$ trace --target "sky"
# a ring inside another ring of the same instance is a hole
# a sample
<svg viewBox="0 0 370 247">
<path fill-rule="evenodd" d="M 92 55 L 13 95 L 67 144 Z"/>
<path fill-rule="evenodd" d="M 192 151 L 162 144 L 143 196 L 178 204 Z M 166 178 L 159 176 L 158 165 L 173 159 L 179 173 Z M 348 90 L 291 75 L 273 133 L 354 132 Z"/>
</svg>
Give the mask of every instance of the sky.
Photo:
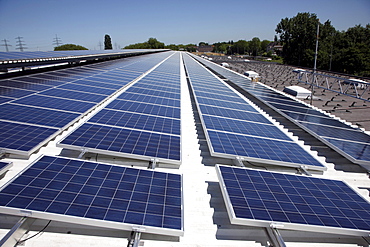
<svg viewBox="0 0 370 247">
<path fill-rule="evenodd" d="M 113 48 L 122 48 L 130 44 L 145 42 L 152 37 L 166 44 L 184 44 L 206 42 L 210 44 L 225 41 L 251 40 L 254 36 L 263 40 L 273 40 L 275 35 L 275 28 L 282 19 L 295 17 L 298 13 L 307 12 L 316 14 L 322 23 L 329 20 L 338 31 L 344 31 L 356 25 L 364 26 L 370 23 L 370 0 L 225 0 L 188 0 L 184 1 L 168 0 L 6 0 L 0 0 L 0 51 L 6 51 L 5 41 L 10 44 L 9 51 L 16 51 L 17 43 L 16 37 L 20 37 L 23 44 L 27 47 L 26 51 L 48 51 L 53 50 L 56 37 L 64 44 L 77 44 L 93 50 L 104 48 L 104 35 L 109 34 L 112 40 Z"/>
</svg>

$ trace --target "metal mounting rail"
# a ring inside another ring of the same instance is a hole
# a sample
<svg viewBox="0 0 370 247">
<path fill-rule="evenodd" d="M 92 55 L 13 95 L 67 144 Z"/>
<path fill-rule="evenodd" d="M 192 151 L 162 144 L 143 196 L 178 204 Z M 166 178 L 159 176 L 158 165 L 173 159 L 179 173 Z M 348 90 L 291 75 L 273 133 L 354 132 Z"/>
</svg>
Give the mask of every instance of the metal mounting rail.
<svg viewBox="0 0 370 247">
<path fill-rule="evenodd" d="M 370 98 L 364 98 L 367 91 L 370 91 L 370 82 L 359 80 L 339 77 L 317 73 L 314 73 L 310 71 L 302 70 L 297 70 L 295 71 L 298 75 L 298 82 L 324 89 L 355 98 L 370 102 Z"/>
</svg>

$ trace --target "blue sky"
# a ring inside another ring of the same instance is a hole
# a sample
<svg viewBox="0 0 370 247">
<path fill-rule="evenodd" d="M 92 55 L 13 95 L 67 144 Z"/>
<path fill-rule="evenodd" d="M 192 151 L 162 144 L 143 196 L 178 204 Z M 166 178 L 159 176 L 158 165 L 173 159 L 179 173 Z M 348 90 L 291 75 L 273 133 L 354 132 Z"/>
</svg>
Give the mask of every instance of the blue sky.
<svg viewBox="0 0 370 247">
<path fill-rule="evenodd" d="M 153 37 L 166 44 L 179 44 L 198 43 L 202 41 L 210 43 L 233 40 L 251 40 L 254 36 L 263 39 L 273 40 L 277 24 L 285 17 L 292 18 L 300 12 L 308 12 L 317 14 L 322 23 L 329 19 L 336 29 L 341 31 L 360 24 L 364 26 L 370 23 L 370 0 L 241 0 L 207 0 L 199 1 L 191 0 L 181 1 L 159 0 L 129 0 L 14 0 L 0 0 L 0 40 L 6 39 L 11 46 L 10 50 L 16 50 L 16 37 L 21 36 L 29 51 L 38 50 L 53 50 L 53 40 L 57 35 L 64 44 L 71 43 L 85 46 L 90 49 L 99 49 L 99 42 L 104 43 L 104 34 L 110 34 L 114 47 L 123 47 L 129 44 L 144 42 Z M 5 51 L 5 47 L 1 46 L 0 51 Z M 0 44 L 5 44 L 1 40 Z"/>
</svg>

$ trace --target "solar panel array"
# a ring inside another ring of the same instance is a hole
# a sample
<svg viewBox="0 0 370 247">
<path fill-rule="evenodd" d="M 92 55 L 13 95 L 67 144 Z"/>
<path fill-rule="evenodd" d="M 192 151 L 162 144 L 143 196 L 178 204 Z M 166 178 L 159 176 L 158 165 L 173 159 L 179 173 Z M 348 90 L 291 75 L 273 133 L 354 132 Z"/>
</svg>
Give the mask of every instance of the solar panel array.
<svg viewBox="0 0 370 247">
<path fill-rule="evenodd" d="M 183 217 L 182 176 L 177 174 L 117 166 L 58 157 L 43 156 L 28 167 L 1 188 L 0 193 L 0 212 L 5 214 L 20 215 L 28 214 L 36 218 L 103 227 L 131 231 L 135 227 L 140 227 L 144 232 L 177 236 L 183 235 Z"/>
<path fill-rule="evenodd" d="M 273 108 L 277 110 L 320 139 L 354 162 L 361 164 L 370 164 L 370 136 L 360 129 L 348 125 L 322 112 L 311 107 L 304 103 L 293 99 L 263 85 L 258 83 L 253 83 L 244 77 L 205 60 L 201 60 L 208 66 L 229 80 L 245 89 L 248 92 L 265 102 Z"/>
<path fill-rule="evenodd" d="M 323 165 L 264 116 L 245 100 L 216 77 L 188 56 L 185 56 L 184 59 L 190 82 L 192 86 L 195 97 L 212 155 L 216 156 L 234 158 L 237 156 L 245 157 L 247 160 L 279 165 L 299 167 L 300 166 L 306 166 L 311 169 L 322 170 L 326 169 Z"/>
<path fill-rule="evenodd" d="M 71 124 L 109 97 L 149 69 L 161 60 L 164 55 L 154 54 L 141 57 L 131 57 L 123 60 L 119 60 L 49 72 L 1 80 L 0 85 L 0 131 L 0 149 L 10 153 L 28 156 Z"/>
<path fill-rule="evenodd" d="M 92 152 L 131 158 L 137 158 L 147 160 L 158 158 L 163 162 L 179 164 L 181 161 L 181 137 L 180 104 L 180 57 L 179 53 L 166 53 L 166 57 L 162 57 L 163 62 L 151 72 L 136 82 L 103 109 L 98 112 L 73 132 L 64 139 L 60 141 L 57 145 L 64 148 L 80 150 L 84 149 Z"/>
<path fill-rule="evenodd" d="M 370 203 L 363 198 L 342 181 L 295 175 L 226 166 L 217 166 L 217 170 L 223 195 L 231 223 L 236 224 L 263 227 L 269 227 L 273 224 L 279 225 L 285 229 L 331 233 L 338 234 L 364 236 L 368 236 L 370 229 Z"/>
</svg>

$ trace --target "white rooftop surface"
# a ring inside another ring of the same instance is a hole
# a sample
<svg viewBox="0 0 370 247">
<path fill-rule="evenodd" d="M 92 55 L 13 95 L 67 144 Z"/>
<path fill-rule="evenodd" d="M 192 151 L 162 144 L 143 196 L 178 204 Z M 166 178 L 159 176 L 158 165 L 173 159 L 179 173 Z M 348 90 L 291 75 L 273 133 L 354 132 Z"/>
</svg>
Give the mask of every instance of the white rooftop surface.
<svg viewBox="0 0 370 247">
<path fill-rule="evenodd" d="M 219 185 L 214 164 L 234 164 L 231 160 L 220 159 L 210 157 L 206 141 L 201 129 L 201 125 L 198 118 L 194 118 L 191 100 L 184 71 L 182 68 L 182 103 L 181 107 L 182 121 L 182 163 L 178 170 L 159 166 L 156 170 L 183 173 L 184 214 L 184 237 L 148 236 L 142 235 L 140 246 L 227 246 L 264 246 L 268 240 L 263 228 L 236 226 L 230 225 Z M 52 222 L 44 232 L 26 241 L 23 246 L 53 246 L 57 247 L 72 246 L 127 246 L 127 233 L 114 230 L 72 225 L 66 223 Z M 328 247 L 342 247 L 359 246 L 353 241 L 354 237 L 302 232 L 285 231 L 282 228 L 280 232 L 285 240 L 286 246 L 291 247 L 319 246 Z M 68 152 L 56 147 L 56 143 L 79 125 L 77 123 L 30 157 L 28 160 L 12 158 L 6 158 L 1 160 L 13 162 L 13 165 L 0 181 L 0 187 L 42 154 L 77 157 L 76 152 Z M 359 189 L 359 187 L 370 187 L 370 181 L 367 174 L 360 173 L 336 171 L 333 164 L 325 164 L 329 169 L 322 174 L 313 174 L 317 177 L 343 180 L 369 201 L 369 192 L 365 189 Z M 9 229 L 15 222 L 16 217 L 0 215 L 0 239 L 8 233 Z M 144 166 L 143 162 L 128 163 L 128 159 L 110 157 L 101 155 L 97 161 L 102 161 L 117 164 L 117 163 L 132 164 Z M 25 237 L 34 235 L 46 225 L 48 221 L 40 220 L 35 223 L 34 229 L 28 233 Z M 284 167 L 273 167 L 274 171 L 281 171 L 294 173 L 296 169 Z M 93 162 L 97 156 L 86 154 L 85 158 L 90 157 Z"/>
</svg>

